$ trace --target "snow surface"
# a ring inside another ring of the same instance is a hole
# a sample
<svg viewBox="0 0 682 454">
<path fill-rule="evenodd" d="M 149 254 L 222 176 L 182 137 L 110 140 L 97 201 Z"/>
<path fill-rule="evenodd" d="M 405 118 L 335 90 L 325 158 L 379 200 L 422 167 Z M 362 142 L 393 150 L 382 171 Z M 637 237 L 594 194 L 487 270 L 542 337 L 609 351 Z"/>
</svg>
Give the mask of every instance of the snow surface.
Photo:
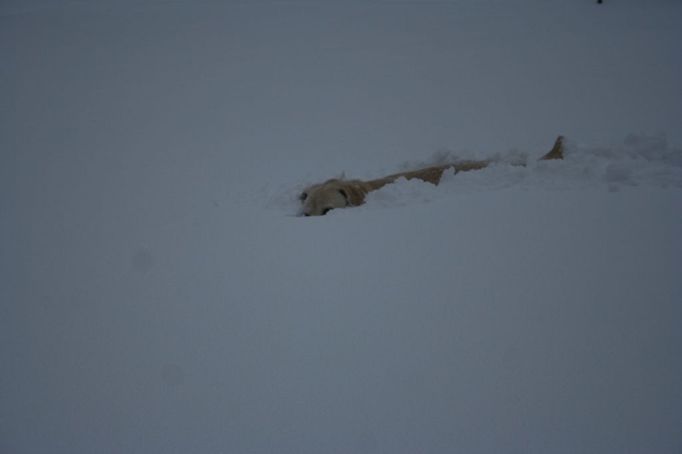
<svg viewBox="0 0 682 454">
<path fill-rule="evenodd" d="M 0 10 L 0 453 L 681 453 L 682 444 L 682 3 L 676 0 L 568 1 L 552 0 L 332 1 L 4 1 Z M 297 192 L 304 186 L 345 172 L 349 178 L 371 178 L 453 158 L 503 156 L 502 162 L 482 171 L 445 176 L 440 186 L 404 180 L 371 194 L 366 205 L 316 218 L 297 217 Z M 560 133 L 567 136 L 565 161 L 535 162 Z M 509 166 L 509 158 L 527 155 L 528 167 Z"/>
</svg>

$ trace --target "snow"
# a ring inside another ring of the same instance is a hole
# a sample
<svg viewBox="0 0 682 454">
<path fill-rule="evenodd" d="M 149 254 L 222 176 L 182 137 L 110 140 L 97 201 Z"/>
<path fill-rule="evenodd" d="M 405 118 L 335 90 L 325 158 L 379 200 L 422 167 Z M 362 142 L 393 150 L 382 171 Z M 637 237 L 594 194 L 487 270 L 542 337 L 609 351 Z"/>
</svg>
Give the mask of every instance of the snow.
<svg viewBox="0 0 682 454">
<path fill-rule="evenodd" d="M 0 453 L 178 452 L 291 453 L 679 453 L 682 448 L 682 130 L 682 3 L 672 0 L 583 2 L 482 0 L 342 2 L 280 1 L 232 2 L 194 1 L 93 2 L 8 0 L 0 4 L 0 402 Z M 366 205 L 314 218 L 296 217 L 300 188 L 344 173 L 349 178 L 372 178 L 456 158 L 492 157 L 502 160 L 482 171 L 445 175 L 440 185 L 401 180 L 369 195 Z M 537 162 L 559 133 L 567 137 L 566 160 Z M 526 156 L 525 168 L 510 164 Z"/>
</svg>

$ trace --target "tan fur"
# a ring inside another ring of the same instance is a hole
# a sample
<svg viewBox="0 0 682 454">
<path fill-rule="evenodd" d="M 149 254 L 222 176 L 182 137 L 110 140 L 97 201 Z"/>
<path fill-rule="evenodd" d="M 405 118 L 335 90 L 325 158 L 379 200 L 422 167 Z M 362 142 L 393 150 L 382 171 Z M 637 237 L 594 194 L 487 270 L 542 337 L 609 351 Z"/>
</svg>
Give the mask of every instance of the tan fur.
<svg viewBox="0 0 682 454">
<path fill-rule="evenodd" d="M 554 144 L 552 149 L 546 154 L 538 160 L 564 160 L 564 137 L 559 135 Z"/>
<path fill-rule="evenodd" d="M 300 198 L 303 205 L 301 213 L 305 216 L 317 216 L 325 214 L 332 209 L 363 205 L 367 194 L 372 191 L 377 190 L 401 178 L 409 180 L 416 179 L 438 185 L 445 170 L 454 169 L 455 173 L 482 169 L 491 164 L 495 160 L 482 160 L 480 161 L 463 161 L 394 174 L 378 179 L 366 181 L 358 180 L 330 179 L 323 183 L 310 186 L 303 191 Z M 564 137 L 559 136 L 551 150 L 538 160 L 564 159 Z M 525 163 L 519 163 L 515 165 L 525 165 Z"/>
</svg>

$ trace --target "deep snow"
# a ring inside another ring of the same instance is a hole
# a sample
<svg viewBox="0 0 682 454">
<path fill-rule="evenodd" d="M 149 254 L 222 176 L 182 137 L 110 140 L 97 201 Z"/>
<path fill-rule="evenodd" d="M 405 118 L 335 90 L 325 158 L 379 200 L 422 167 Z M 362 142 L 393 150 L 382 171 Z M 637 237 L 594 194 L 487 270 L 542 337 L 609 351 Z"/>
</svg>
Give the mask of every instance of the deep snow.
<svg viewBox="0 0 682 454">
<path fill-rule="evenodd" d="M 682 3 L 670 0 L 542 1 L 221 2 L 203 1 L 84 2 L 8 0 L 0 8 L 0 453 L 178 452 L 229 453 L 678 453 L 682 451 L 682 127 Z M 446 176 L 440 186 L 404 180 L 371 194 L 366 205 L 316 218 L 298 218 L 296 196 L 302 186 L 344 173 L 351 178 L 371 178 L 452 158 L 528 155 L 527 168 L 500 163 L 482 171 Z M 569 138 L 564 162 L 535 162 L 559 133 Z"/>
</svg>

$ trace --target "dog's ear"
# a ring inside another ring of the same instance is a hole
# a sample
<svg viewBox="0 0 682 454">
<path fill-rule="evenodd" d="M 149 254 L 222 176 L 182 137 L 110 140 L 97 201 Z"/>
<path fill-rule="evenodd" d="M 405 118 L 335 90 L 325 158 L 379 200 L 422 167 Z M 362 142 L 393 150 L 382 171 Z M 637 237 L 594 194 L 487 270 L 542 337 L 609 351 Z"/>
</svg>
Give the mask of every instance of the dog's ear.
<svg viewBox="0 0 682 454">
<path fill-rule="evenodd" d="M 362 205 L 365 201 L 365 196 L 368 191 L 362 187 L 358 187 L 355 185 L 348 185 L 337 190 L 343 195 L 346 200 L 347 206 L 357 206 Z"/>
<path fill-rule="evenodd" d="M 346 206 L 348 206 L 350 204 L 347 192 L 343 189 L 339 189 L 338 191 L 344 198 L 346 202 Z"/>
</svg>

